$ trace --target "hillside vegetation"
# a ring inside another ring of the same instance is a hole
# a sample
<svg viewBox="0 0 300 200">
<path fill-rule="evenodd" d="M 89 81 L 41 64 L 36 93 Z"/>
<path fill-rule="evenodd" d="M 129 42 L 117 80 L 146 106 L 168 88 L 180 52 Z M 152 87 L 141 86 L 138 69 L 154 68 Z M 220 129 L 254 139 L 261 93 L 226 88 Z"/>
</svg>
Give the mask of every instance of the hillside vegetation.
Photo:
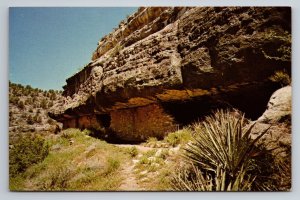
<svg viewBox="0 0 300 200">
<path fill-rule="evenodd" d="M 11 138 L 22 132 L 35 132 L 48 131 L 53 132 L 57 131 L 59 124 L 54 120 L 49 117 L 47 113 L 51 107 L 59 101 L 61 101 L 61 92 L 53 90 L 42 90 L 37 88 L 33 88 L 29 85 L 25 86 L 9 82 L 9 131 L 12 137 Z"/>
</svg>

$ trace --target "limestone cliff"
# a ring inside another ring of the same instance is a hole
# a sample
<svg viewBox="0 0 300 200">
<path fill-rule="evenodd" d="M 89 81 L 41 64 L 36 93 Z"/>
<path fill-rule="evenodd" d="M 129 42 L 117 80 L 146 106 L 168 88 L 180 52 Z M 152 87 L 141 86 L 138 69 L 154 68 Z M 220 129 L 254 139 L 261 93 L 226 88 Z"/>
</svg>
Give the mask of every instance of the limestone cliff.
<svg viewBox="0 0 300 200">
<path fill-rule="evenodd" d="M 270 96 L 279 86 L 268 79 L 276 70 L 284 70 L 289 74 L 291 70 L 291 9 L 283 7 L 148 7 L 138 9 L 138 11 L 120 23 L 119 27 L 99 41 L 98 46 L 92 56 L 92 60 L 85 68 L 68 79 L 63 94 L 65 98 L 64 103 L 56 105 L 55 109 L 51 111 L 50 116 L 63 123 L 65 127 L 93 128 L 126 140 L 136 141 L 143 140 L 150 136 L 161 137 L 181 123 L 196 119 L 207 112 L 207 108 L 213 108 L 226 105 L 239 108 L 243 111 L 249 111 L 251 117 L 257 117 L 262 114 Z"/>
</svg>

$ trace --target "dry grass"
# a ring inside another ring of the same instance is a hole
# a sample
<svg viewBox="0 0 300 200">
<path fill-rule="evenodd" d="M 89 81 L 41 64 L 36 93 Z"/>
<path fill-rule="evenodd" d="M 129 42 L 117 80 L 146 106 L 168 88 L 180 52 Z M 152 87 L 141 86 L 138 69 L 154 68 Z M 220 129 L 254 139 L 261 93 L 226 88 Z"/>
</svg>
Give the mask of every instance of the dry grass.
<svg viewBox="0 0 300 200">
<path fill-rule="evenodd" d="M 136 176 L 138 180 L 139 187 L 145 188 L 150 191 L 171 191 L 171 183 L 173 172 L 177 168 L 179 163 L 181 159 L 177 154 L 170 154 L 169 149 L 165 148 L 166 149 L 156 149 L 150 150 L 144 153 L 137 158 L 138 160 L 134 167 Z"/>
<path fill-rule="evenodd" d="M 50 153 L 43 162 L 37 164 L 30 167 L 22 174 L 10 180 L 10 189 L 14 191 L 81 191 L 95 191 L 118 190 L 119 186 L 124 178 L 120 173 L 120 169 L 123 162 L 129 159 L 129 154 L 112 145 L 108 144 L 105 142 L 88 136 L 76 129 L 69 129 L 60 134 L 60 136 L 50 141 L 52 147 Z"/>
</svg>

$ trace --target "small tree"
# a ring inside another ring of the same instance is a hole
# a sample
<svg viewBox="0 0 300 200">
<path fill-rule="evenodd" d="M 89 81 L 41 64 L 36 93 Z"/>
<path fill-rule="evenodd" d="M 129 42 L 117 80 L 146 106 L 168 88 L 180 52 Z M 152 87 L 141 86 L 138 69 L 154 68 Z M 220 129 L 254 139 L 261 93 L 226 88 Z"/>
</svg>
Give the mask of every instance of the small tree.
<svg viewBox="0 0 300 200">
<path fill-rule="evenodd" d="M 11 96 L 10 94 L 9 102 L 15 105 L 18 105 L 19 99 L 20 98 L 16 96 L 15 97 L 13 93 Z"/>
<path fill-rule="evenodd" d="M 41 123 L 42 121 L 42 119 L 40 115 L 38 114 L 40 113 L 36 113 L 36 114 L 33 119 L 36 123 Z"/>
<path fill-rule="evenodd" d="M 19 101 L 18 103 L 18 107 L 23 110 L 25 106 L 23 101 Z"/>
<path fill-rule="evenodd" d="M 53 105 L 53 102 L 51 100 L 48 104 L 48 106 L 50 109 Z"/>
<path fill-rule="evenodd" d="M 45 99 L 44 98 L 41 102 L 40 107 L 44 109 L 47 109 L 47 100 Z"/>
<path fill-rule="evenodd" d="M 16 142 L 14 143 L 13 148 L 9 150 L 9 173 L 11 177 L 13 177 L 20 173 L 24 172 L 26 169 L 32 165 L 40 162 L 48 155 L 49 151 L 49 146 L 46 144 L 45 139 L 38 135 L 32 136 L 26 135 L 22 136 L 18 138 Z"/>
<path fill-rule="evenodd" d="M 34 120 L 32 116 L 30 114 L 27 119 L 27 123 L 31 125 L 35 124 L 34 123 Z"/>
</svg>

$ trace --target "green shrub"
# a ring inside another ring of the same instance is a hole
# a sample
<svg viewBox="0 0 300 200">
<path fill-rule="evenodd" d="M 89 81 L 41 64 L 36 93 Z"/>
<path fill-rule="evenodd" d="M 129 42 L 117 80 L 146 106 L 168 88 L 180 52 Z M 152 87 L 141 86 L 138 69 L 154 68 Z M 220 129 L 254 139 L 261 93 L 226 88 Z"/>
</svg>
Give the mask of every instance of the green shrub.
<svg viewBox="0 0 300 200">
<path fill-rule="evenodd" d="M 68 166 L 65 166 L 52 171 L 51 172 L 47 177 L 48 178 L 40 182 L 42 183 L 39 189 L 41 190 L 48 191 L 61 191 L 66 190 L 68 189 L 70 185 L 70 181 L 74 176 L 74 172 L 69 169 L 68 170 Z"/>
<path fill-rule="evenodd" d="M 49 102 L 47 107 L 50 108 L 55 104 L 51 101 Z"/>
<path fill-rule="evenodd" d="M 88 135 L 89 136 L 93 134 L 93 132 L 92 131 L 88 129 L 85 129 L 82 131 L 84 135 Z"/>
<path fill-rule="evenodd" d="M 147 143 L 154 143 L 158 141 L 156 137 L 149 137 L 146 142 Z"/>
<path fill-rule="evenodd" d="M 24 102 L 23 101 L 19 101 L 18 103 L 18 107 L 21 109 L 24 109 L 25 107 Z"/>
<path fill-rule="evenodd" d="M 161 151 L 161 155 L 160 153 L 159 158 L 163 159 L 164 161 L 169 155 L 169 150 L 168 149 L 164 149 Z"/>
<path fill-rule="evenodd" d="M 67 129 L 63 131 L 62 130 L 61 136 L 62 138 L 69 139 L 73 138 L 79 135 L 84 134 L 78 129 L 72 128 L 68 128 L 70 129 Z"/>
<path fill-rule="evenodd" d="M 25 101 L 25 105 L 30 105 L 34 102 L 32 102 L 32 98 L 27 98 Z"/>
<path fill-rule="evenodd" d="M 53 100 L 51 101 L 56 100 L 57 97 L 55 92 L 53 92 L 55 91 L 51 92 L 50 100 Z"/>
<path fill-rule="evenodd" d="M 186 170 L 180 171 L 176 177 L 173 185 L 175 190 L 179 189 L 186 190 L 200 190 L 219 191 L 232 190 L 237 191 L 250 190 L 256 174 L 251 172 L 256 172 L 257 166 L 253 164 L 255 159 L 252 155 L 256 152 L 257 149 L 255 145 L 258 140 L 266 133 L 268 129 L 260 133 L 256 139 L 252 139 L 250 135 L 252 129 L 255 124 L 247 124 L 244 119 L 244 117 L 238 118 L 228 110 L 219 110 L 212 116 L 207 117 L 203 122 L 193 125 L 195 141 L 187 145 L 185 149 L 184 156 L 189 164 L 196 167 L 196 169 L 190 170 L 188 174 Z M 202 187 L 204 183 L 209 187 Z M 182 188 L 186 184 L 186 189 Z"/>
<path fill-rule="evenodd" d="M 159 140 L 155 137 L 149 137 L 144 144 L 146 146 L 150 146 L 148 147 L 154 148 L 158 147 L 161 142 L 162 141 L 157 141 Z"/>
<path fill-rule="evenodd" d="M 34 123 L 34 120 L 32 116 L 30 114 L 27 119 L 27 123 L 31 125 L 35 124 Z"/>
<path fill-rule="evenodd" d="M 128 153 L 129 153 L 131 157 L 136 157 L 138 154 L 138 150 L 135 146 L 133 147 L 132 147 L 128 149 Z"/>
<path fill-rule="evenodd" d="M 49 151 L 49 146 L 46 144 L 45 139 L 38 135 L 34 136 L 24 135 L 25 136 L 20 136 L 13 145 L 13 146 L 14 147 L 9 150 L 9 172 L 11 177 L 13 177 L 23 172 L 29 167 L 42 161 L 48 155 Z"/>
<path fill-rule="evenodd" d="M 144 155 L 140 158 L 140 159 L 138 163 L 138 164 L 145 165 L 151 164 L 151 160 L 148 159 L 148 156 Z"/>
<path fill-rule="evenodd" d="M 112 157 L 108 157 L 107 159 L 107 163 L 106 168 L 104 172 L 104 175 L 108 175 L 116 171 L 117 171 L 117 170 L 120 166 L 120 160 L 117 158 Z"/>
<path fill-rule="evenodd" d="M 40 104 L 40 107 L 44 109 L 47 109 L 48 107 L 48 103 L 46 99 L 45 98 L 43 99 L 42 100 Z"/>
<path fill-rule="evenodd" d="M 175 132 L 173 132 L 167 135 L 164 139 L 164 140 L 172 146 L 177 146 L 179 144 L 185 144 L 192 140 L 192 130 L 188 128 L 184 128 L 184 129 L 179 130 Z"/>
<path fill-rule="evenodd" d="M 151 149 L 153 150 L 150 150 L 144 153 L 145 156 L 150 157 L 155 155 L 156 151 L 157 150 Z"/>
<path fill-rule="evenodd" d="M 11 103 L 15 105 L 17 105 L 19 101 L 19 97 L 15 96 L 12 96 L 15 94 L 13 94 L 9 96 L 9 103 Z"/>
</svg>

